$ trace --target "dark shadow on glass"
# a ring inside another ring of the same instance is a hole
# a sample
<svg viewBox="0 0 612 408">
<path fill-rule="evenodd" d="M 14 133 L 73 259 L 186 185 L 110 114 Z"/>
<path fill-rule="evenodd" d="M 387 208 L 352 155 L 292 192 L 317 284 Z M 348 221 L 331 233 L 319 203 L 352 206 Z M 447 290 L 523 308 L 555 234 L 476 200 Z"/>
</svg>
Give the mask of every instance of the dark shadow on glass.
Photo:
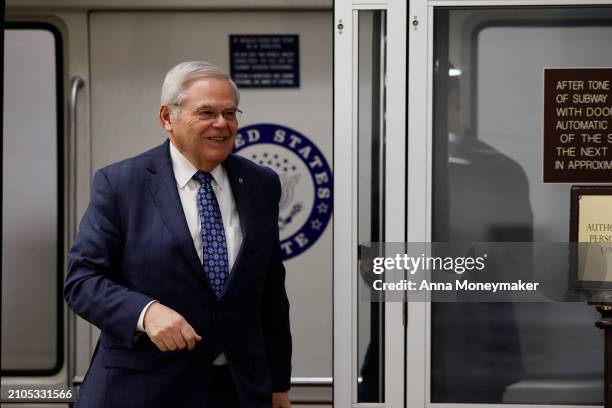
<svg viewBox="0 0 612 408">
<path fill-rule="evenodd" d="M 436 215 L 443 212 L 449 223 L 445 226 L 436 222 L 434 228 L 434 241 L 488 241 L 527 242 L 532 240 L 532 217 L 528 196 L 528 185 L 524 171 L 516 162 L 476 138 L 467 127 L 458 121 L 459 93 L 459 76 L 449 76 L 447 82 L 448 101 L 447 124 L 447 174 L 440 172 L 436 177 L 445 177 L 448 187 L 445 200 L 434 197 Z M 522 377 L 523 367 L 513 308 L 511 303 L 432 303 L 432 361 L 432 401 L 439 402 L 483 403 L 500 403 L 506 387 Z M 453 65 L 439 61 L 438 73 L 453 72 Z M 518 262 L 514 265 L 520 275 L 528 274 L 528 270 Z"/>
<path fill-rule="evenodd" d="M 532 213 L 529 201 L 529 188 L 525 172 L 518 163 L 480 140 L 461 119 L 460 73 L 448 59 L 448 50 L 438 48 L 436 64 L 435 89 L 436 100 L 435 123 L 434 221 L 432 241 L 441 242 L 473 241 L 502 242 L 532 242 Z M 431 356 L 432 376 L 432 402 L 477 403 L 501 403 L 506 387 L 523 377 L 523 364 L 512 303 L 458 303 L 432 303 L 432 352 Z M 517 272 L 516 278 L 527 278 L 530 274 L 527 260 L 513 259 L 513 266 Z M 437 15 L 437 26 L 449 26 L 440 21 L 449 17 Z"/>
</svg>

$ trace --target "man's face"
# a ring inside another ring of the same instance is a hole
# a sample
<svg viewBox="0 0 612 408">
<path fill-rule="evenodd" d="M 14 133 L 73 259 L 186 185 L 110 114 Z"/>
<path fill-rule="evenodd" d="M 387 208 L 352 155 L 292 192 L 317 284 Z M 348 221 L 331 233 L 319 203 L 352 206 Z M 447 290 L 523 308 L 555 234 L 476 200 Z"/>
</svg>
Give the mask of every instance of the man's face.
<svg viewBox="0 0 612 408">
<path fill-rule="evenodd" d="M 226 80 L 218 78 L 201 78 L 188 83 L 185 92 L 186 96 L 179 112 L 176 116 L 165 115 L 162 106 L 162 123 L 176 147 L 199 169 L 206 171 L 210 171 L 225 160 L 230 153 L 234 145 L 238 127 L 237 120 L 226 119 L 222 114 L 218 114 L 214 118 L 210 118 L 212 112 L 221 112 L 236 109 L 236 101 L 233 88 Z"/>
</svg>

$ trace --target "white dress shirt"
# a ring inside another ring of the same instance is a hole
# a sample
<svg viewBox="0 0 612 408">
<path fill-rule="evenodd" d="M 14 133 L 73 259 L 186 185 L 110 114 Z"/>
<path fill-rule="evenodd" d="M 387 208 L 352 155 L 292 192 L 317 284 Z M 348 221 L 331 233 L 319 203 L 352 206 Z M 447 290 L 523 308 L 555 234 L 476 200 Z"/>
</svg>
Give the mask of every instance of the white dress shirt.
<svg viewBox="0 0 612 408">
<path fill-rule="evenodd" d="M 193 243 L 201 263 L 203 263 L 203 245 L 197 200 L 197 196 L 200 183 L 191 177 L 199 170 L 170 142 L 170 153 L 172 165 L 182 206 Z M 212 186 L 218 202 L 223 222 L 227 246 L 229 274 L 234 264 L 243 239 L 238 212 L 227 174 L 222 165 L 218 166 L 210 172 L 212 177 Z M 139 317 L 137 328 L 139 332 L 144 332 L 144 316 L 148 308 L 155 300 L 146 305 Z M 227 363 L 223 352 L 213 363 L 219 365 Z"/>
</svg>

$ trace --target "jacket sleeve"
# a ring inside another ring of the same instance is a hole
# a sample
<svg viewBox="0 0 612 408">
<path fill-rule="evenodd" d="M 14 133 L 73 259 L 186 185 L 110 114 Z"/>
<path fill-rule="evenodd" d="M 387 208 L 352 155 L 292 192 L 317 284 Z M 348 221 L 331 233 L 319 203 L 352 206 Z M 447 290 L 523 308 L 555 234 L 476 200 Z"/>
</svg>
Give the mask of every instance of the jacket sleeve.
<svg viewBox="0 0 612 408">
<path fill-rule="evenodd" d="M 96 172 L 94 177 L 90 203 L 82 219 L 79 230 L 68 256 L 68 273 L 64 287 L 64 297 L 70 309 L 89 322 L 119 339 L 127 347 L 131 349 L 139 315 L 143 309 L 152 299 L 117 283 L 123 244 L 120 220 L 114 193 L 108 178 L 103 169 Z"/>
<path fill-rule="evenodd" d="M 281 257 L 278 224 L 278 204 L 281 192 L 280 181 L 277 175 L 273 172 L 274 222 L 273 228 L 274 248 L 269 267 L 262 307 L 262 312 L 268 360 L 272 375 L 274 392 L 283 392 L 290 389 L 292 344 L 289 317 L 289 304 L 285 287 L 285 269 Z"/>
</svg>

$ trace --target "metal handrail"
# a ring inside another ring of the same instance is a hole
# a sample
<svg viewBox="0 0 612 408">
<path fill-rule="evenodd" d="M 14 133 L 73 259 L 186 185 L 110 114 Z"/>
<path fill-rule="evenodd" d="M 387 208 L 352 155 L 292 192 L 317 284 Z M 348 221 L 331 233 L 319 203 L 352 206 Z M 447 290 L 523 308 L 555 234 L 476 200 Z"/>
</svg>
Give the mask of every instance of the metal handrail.
<svg viewBox="0 0 612 408">
<path fill-rule="evenodd" d="M 291 385 L 298 386 L 312 386 L 310 387 L 319 386 L 333 386 L 333 377 L 291 377 Z"/>
<path fill-rule="evenodd" d="M 77 227 L 76 215 L 77 211 L 77 173 L 76 169 L 77 151 L 77 101 L 78 91 L 84 86 L 84 80 L 78 76 L 74 76 L 71 81 L 71 87 L 69 101 L 69 161 L 68 166 L 69 170 L 68 189 L 69 193 L 68 218 L 68 244 L 72 245 L 76 233 Z M 74 387 L 76 371 L 76 316 L 68 309 L 68 331 L 67 346 L 68 350 L 67 361 L 68 385 Z"/>
<path fill-rule="evenodd" d="M 318 386 L 333 386 L 333 377 L 291 377 L 291 386 L 309 386 L 313 387 Z M 82 383 L 83 377 L 81 376 L 75 376 L 73 379 L 73 385 L 79 385 Z"/>
</svg>

